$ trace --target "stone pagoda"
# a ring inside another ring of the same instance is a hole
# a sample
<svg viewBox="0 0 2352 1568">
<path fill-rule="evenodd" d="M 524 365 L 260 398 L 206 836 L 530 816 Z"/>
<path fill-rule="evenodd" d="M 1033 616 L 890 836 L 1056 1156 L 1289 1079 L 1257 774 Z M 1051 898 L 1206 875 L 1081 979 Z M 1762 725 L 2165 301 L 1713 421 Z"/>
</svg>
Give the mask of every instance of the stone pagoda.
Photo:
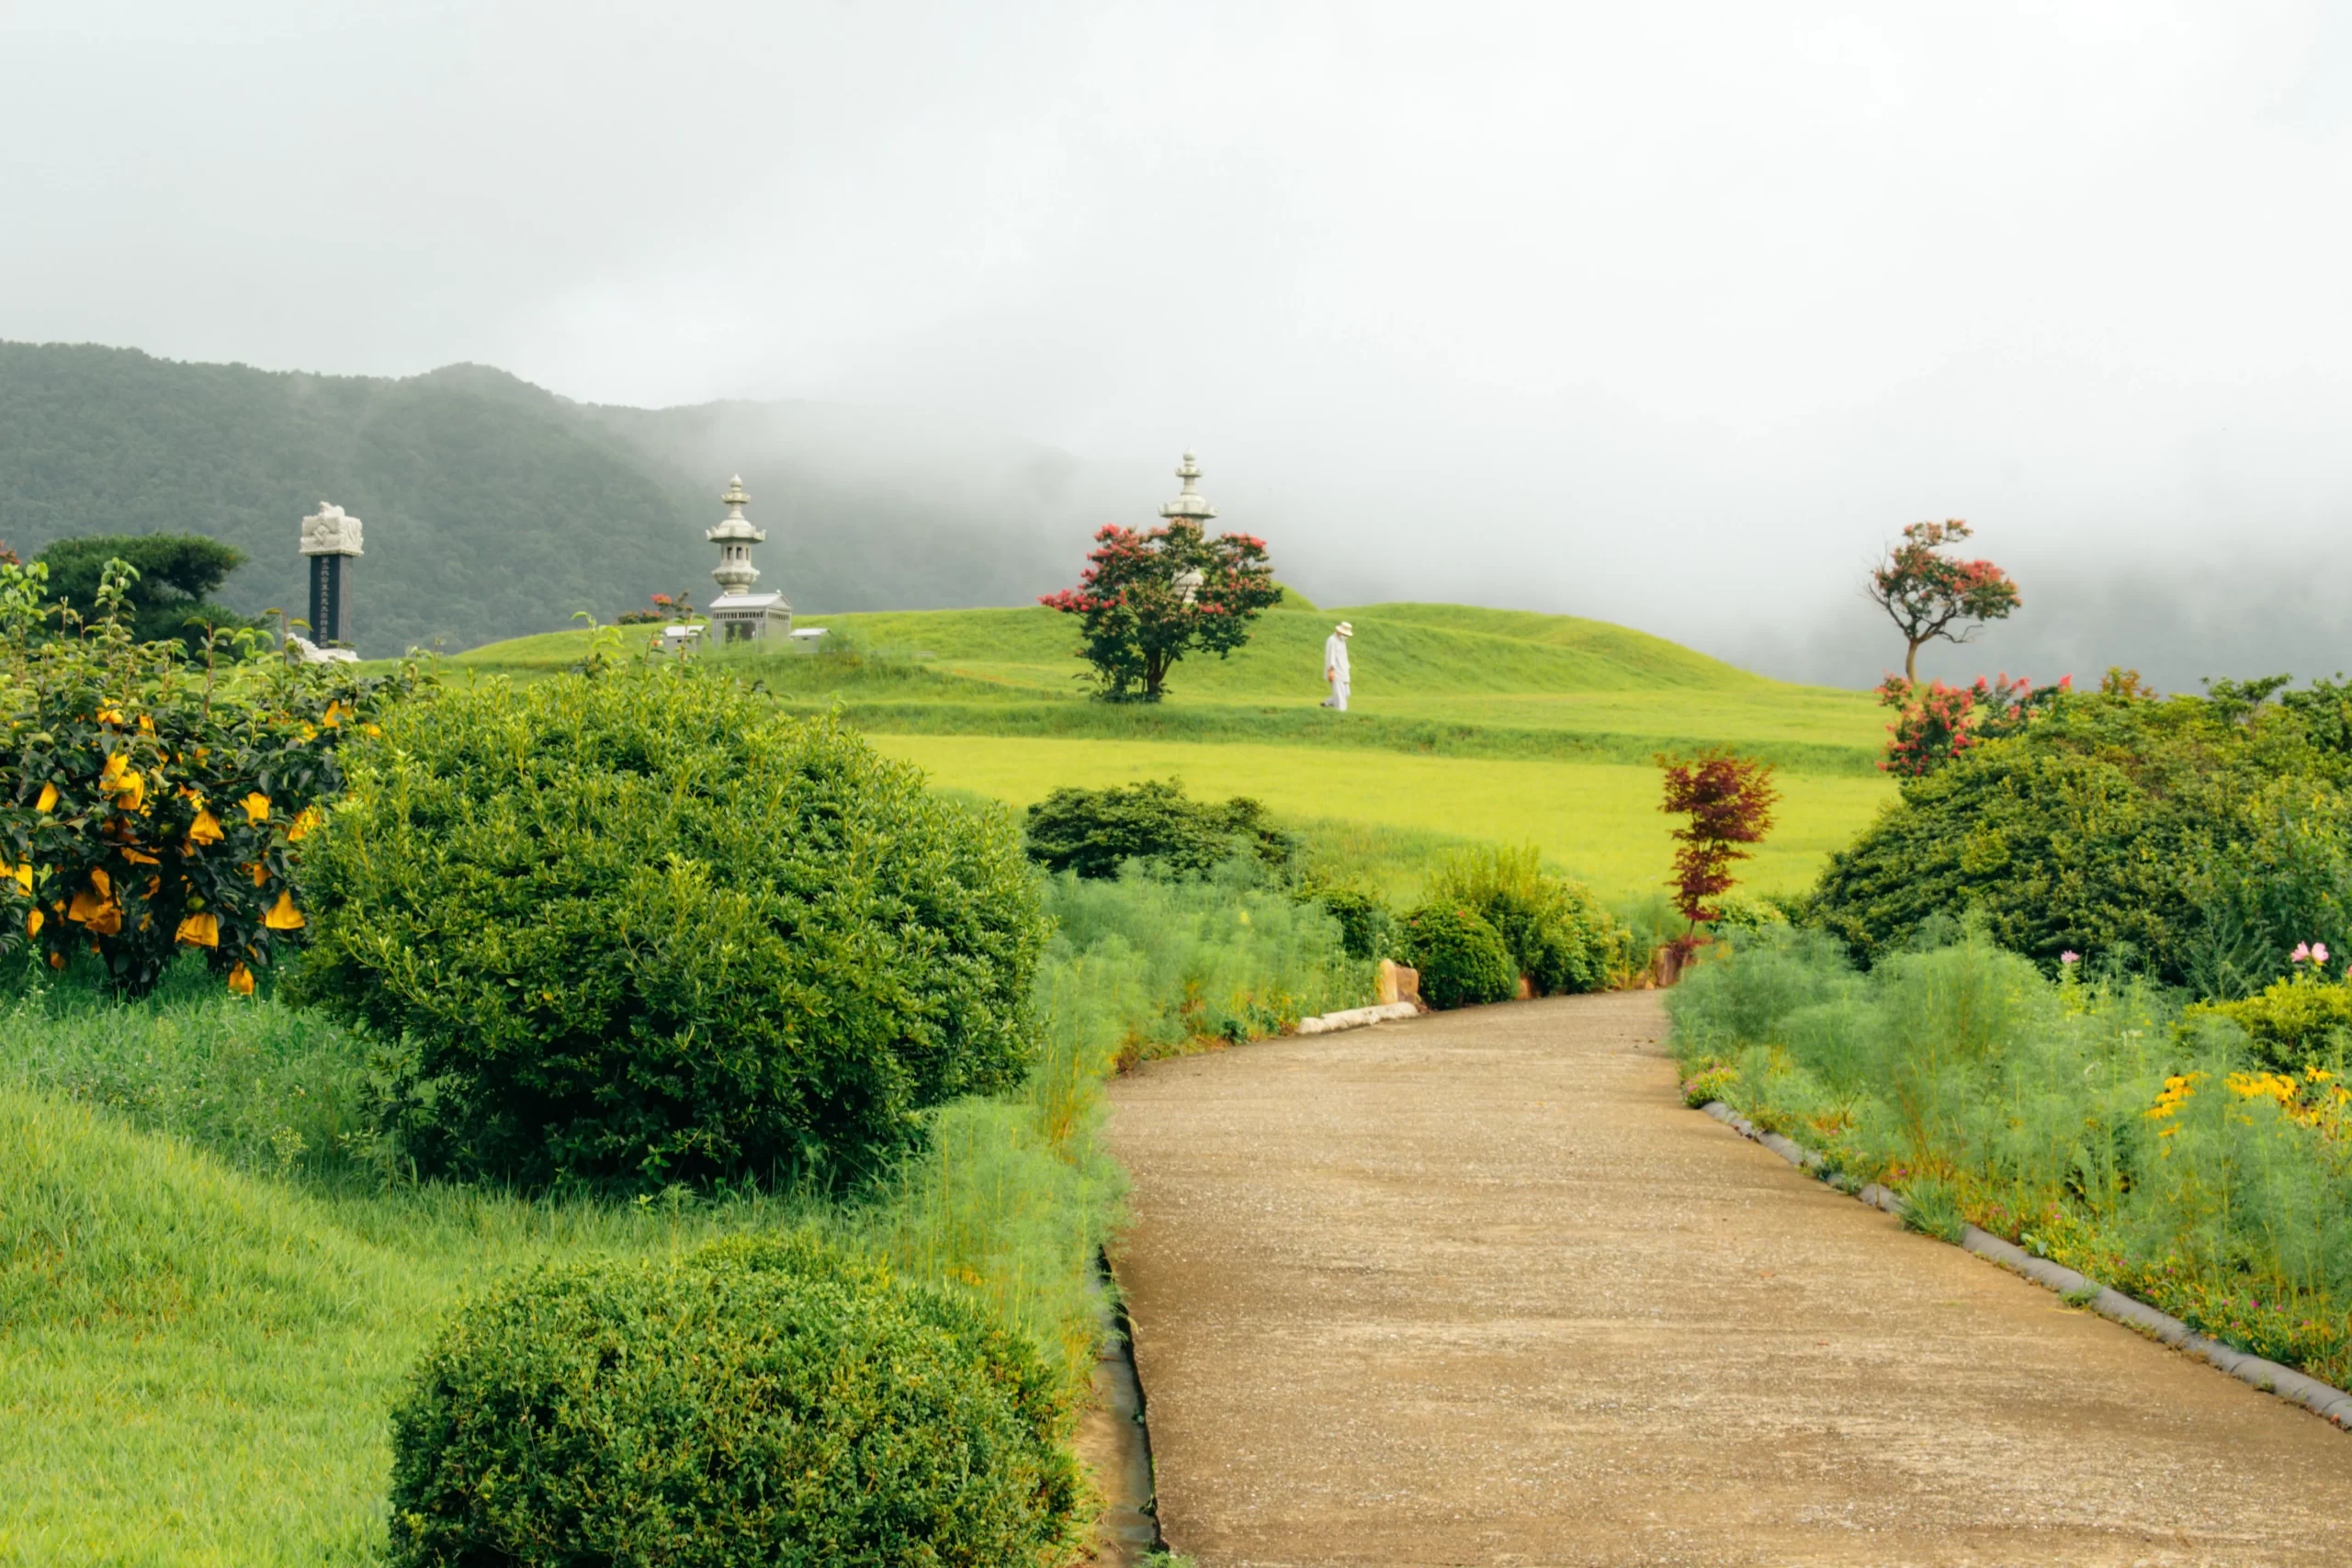
<svg viewBox="0 0 2352 1568">
<path fill-rule="evenodd" d="M 751 562 L 751 546 L 765 541 L 765 532 L 750 523 L 743 512 L 750 499 L 738 474 L 719 499 L 728 510 L 721 521 L 707 532 L 707 538 L 719 546 L 720 562 L 712 573 L 720 593 L 707 608 L 709 620 L 722 643 L 785 641 L 791 637 L 791 607 L 780 592 L 752 591 L 761 572 Z"/>
<path fill-rule="evenodd" d="M 1216 508 L 1199 494 L 1195 486 L 1201 474 L 1194 453 L 1186 450 L 1176 474 L 1182 485 L 1179 495 L 1160 507 L 1160 516 L 1170 521 L 1188 521 L 1201 526 L 1204 535 L 1206 523 L 1216 516 Z M 1203 572 L 1195 568 L 1177 573 L 1171 581 L 1187 604 L 1193 604 L 1204 581 Z"/>
</svg>

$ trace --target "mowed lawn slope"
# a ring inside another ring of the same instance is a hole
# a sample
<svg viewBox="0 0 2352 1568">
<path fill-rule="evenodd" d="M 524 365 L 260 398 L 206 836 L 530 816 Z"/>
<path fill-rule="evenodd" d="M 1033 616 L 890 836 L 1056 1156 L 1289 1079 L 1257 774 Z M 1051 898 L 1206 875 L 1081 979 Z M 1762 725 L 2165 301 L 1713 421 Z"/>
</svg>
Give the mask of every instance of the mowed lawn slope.
<svg viewBox="0 0 2352 1568">
<path fill-rule="evenodd" d="M 1657 887 L 1670 851 L 1652 755 L 1723 745 L 1779 764 L 1784 798 L 1779 828 L 1747 877 L 1759 890 L 1798 888 L 1894 795 L 1878 768 L 1885 721 L 1870 694 L 1777 682 L 1639 631 L 1589 619 L 1464 606 L 1399 604 L 1267 612 L 1247 648 L 1227 660 L 1195 657 L 1178 665 L 1161 705 L 1108 705 L 1089 701 L 1072 620 L 1041 607 L 798 616 L 846 636 L 862 656 L 854 662 L 790 654 L 719 654 L 766 682 L 790 707 L 839 713 L 945 784 L 1023 805 L 1056 788 L 1178 775 L 1198 795 L 1253 795 L 1287 817 L 1361 822 L 1457 838 L 1537 843 L 1554 863 L 1613 894 Z M 454 660 L 455 666 L 527 675 L 572 664 L 586 649 L 584 632 L 495 643 Z M 1352 621 L 1353 699 L 1345 716 L 1320 707 L 1322 642 L 1341 618 Z"/>
</svg>

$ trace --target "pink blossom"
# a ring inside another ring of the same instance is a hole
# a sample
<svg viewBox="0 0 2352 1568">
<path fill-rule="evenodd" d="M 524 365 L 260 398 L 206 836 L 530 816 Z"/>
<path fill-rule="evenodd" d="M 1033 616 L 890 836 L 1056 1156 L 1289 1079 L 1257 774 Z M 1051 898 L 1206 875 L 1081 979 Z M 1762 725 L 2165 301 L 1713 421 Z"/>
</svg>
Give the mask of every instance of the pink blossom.
<svg viewBox="0 0 2352 1568">
<path fill-rule="evenodd" d="M 2307 961 L 2312 956 L 2310 945 L 2306 943 L 2299 943 L 2290 954 L 2290 963 L 2301 964 Z"/>
<path fill-rule="evenodd" d="M 2063 965 L 2072 965 L 2079 962 L 2080 956 L 2075 951 L 2068 950 L 2062 953 L 2059 960 Z"/>
<path fill-rule="evenodd" d="M 2312 948 L 2312 956 L 2315 964 L 2324 964 L 2329 960 L 2329 952 L 2324 942 L 2315 942 Z"/>
</svg>

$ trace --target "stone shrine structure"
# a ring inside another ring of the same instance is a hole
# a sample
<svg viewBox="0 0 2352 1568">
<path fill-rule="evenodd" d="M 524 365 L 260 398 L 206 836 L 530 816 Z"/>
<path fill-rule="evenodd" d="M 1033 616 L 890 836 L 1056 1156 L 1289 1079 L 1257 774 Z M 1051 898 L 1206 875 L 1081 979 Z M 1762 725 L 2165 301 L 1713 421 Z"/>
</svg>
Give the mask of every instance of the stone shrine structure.
<svg viewBox="0 0 2352 1568">
<path fill-rule="evenodd" d="M 1186 520 L 1202 525 L 1204 533 L 1206 523 L 1216 516 L 1216 509 L 1197 492 L 1196 483 L 1201 474 L 1194 453 L 1187 450 L 1175 474 L 1182 484 L 1178 497 L 1163 504 L 1159 510 L 1161 517 L 1171 521 Z M 1172 581 L 1187 604 L 1193 603 L 1204 581 L 1203 573 L 1196 568 L 1177 574 Z"/>
<path fill-rule="evenodd" d="M 322 501 L 319 512 L 302 519 L 300 550 L 310 560 L 308 619 L 313 643 L 324 647 L 351 642 L 348 625 L 348 598 L 352 561 L 362 555 L 362 521 L 337 505 Z"/>
<path fill-rule="evenodd" d="M 765 532 L 750 523 L 743 512 L 750 499 L 738 474 L 719 499 L 729 511 L 719 523 L 707 532 L 707 538 L 719 546 L 720 562 L 712 574 L 721 592 L 707 608 L 708 618 L 721 642 L 786 640 L 792 637 L 791 607 L 780 592 L 752 591 L 761 573 L 751 562 L 751 545 L 764 542 Z"/>
</svg>

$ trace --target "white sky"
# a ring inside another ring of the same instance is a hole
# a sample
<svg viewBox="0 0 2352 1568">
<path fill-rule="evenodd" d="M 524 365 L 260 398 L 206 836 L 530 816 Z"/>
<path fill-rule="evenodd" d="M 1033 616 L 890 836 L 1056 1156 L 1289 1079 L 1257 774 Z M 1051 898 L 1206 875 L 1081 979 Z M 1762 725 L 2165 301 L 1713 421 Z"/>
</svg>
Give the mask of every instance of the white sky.
<svg viewBox="0 0 2352 1568">
<path fill-rule="evenodd" d="M 1857 625 L 1860 570 L 1907 521 L 1963 515 L 2028 597 L 2142 555 L 2186 578 L 2343 570 L 2352 506 L 2352 7 L 2286 4 L 144 4 L 0 0 L 0 338 L 128 344 L 175 357 L 387 375 L 483 360 L 578 398 L 639 404 L 793 396 L 925 409 L 1118 462 L 1199 448 L 1226 521 L 1266 535 L 1309 592 L 1472 600 L 1599 615 L 1727 649 L 1793 643 Z"/>
</svg>

